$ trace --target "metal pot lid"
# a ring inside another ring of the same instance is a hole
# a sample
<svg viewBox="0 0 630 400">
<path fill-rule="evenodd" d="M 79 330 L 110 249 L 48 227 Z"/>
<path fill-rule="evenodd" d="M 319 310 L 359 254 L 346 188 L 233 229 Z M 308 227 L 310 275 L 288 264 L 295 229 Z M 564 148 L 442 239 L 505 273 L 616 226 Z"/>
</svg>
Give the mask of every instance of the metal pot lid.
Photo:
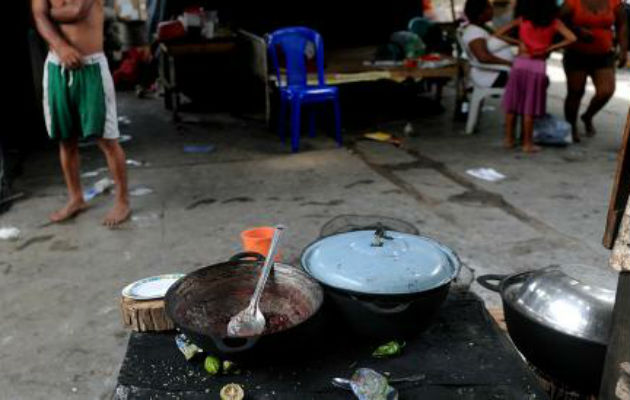
<svg viewBox="0 0 630 400">
<path fill-rule="evenodd" d="M 522 313 L 546 326 L 569 335 L 605 345 L 607 344 L 615 299 L 617 282 L 617 276 L 612 270 L 581 265 L 565 265 L 550 267 L 517 275 L 507 279 L 503 285 L 503 299 Z"/>
<path fill-rule="evenodd" d="M 325 237 L 309 245 L 302 254 L 301 261 L 303 268 L 318 281 L 333 288 L 366 294 L 409 294 L 430 290 L 448 283 L 456 277 L 460 267 L 460 262 L 452 250 L 432 239 L 425 237 L 392 231 L 377 229 L 348 232 Z"/>
</svg>

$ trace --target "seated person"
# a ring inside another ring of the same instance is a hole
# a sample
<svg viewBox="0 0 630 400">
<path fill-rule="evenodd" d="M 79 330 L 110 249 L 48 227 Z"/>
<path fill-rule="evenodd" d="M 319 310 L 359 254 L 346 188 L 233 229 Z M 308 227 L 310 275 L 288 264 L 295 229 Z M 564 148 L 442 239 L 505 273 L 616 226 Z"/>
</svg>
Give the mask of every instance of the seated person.
<svg viewBox="0 0 630 400">
<path fill-rule="evenodd" d="M 467 0 L 465 5 L 464 12 L 468 22 L 462 29 L 462 33 L 463 45 L 467 47 L 466 53 L 476 61 L 482 64 L 495 64 L 511 66 L 514 55 L 508 43 L 492 36 L 491 30 L 485 24 L 493 19 L 493 10 L 492 6 L 488 0 Z M 504 87 L 507 82 L 508 74 L 506 71 L 498 71 L 473 67 L 470 74 L 472 80 L 476 85 L 486 87 Z"/>
</svg>

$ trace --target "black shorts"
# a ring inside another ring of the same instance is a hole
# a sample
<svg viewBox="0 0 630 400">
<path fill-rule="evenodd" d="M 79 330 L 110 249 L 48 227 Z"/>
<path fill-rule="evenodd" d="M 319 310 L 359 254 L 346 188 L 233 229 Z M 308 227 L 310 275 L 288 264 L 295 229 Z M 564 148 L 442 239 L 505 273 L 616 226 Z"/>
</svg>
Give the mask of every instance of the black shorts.
<svg viewBox="0 0 630 400">
<path fill-rule="evenodd" d="M 600 69 L 615 68 L 615 55 L 612 51 L 608 53 L 600 54 L 585 54 L 569 50 L 564 52 L 563 63 L 564 69 L 567 71 L 582 71 L 590 73 Z"/>
</svg>

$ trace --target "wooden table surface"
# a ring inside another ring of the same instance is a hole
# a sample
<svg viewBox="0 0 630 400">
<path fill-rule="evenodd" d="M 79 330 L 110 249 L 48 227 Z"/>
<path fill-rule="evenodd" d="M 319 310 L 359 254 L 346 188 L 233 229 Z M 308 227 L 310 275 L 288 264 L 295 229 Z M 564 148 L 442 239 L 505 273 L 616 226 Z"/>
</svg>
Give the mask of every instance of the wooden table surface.
<svg viewBox="0 0 630 400">
<path fill-rule="evenodd" d="M 392 66 L 383 66 L 365 65 L 365 61 L 372 61 L 376 50 L 376 46 L 365 46 L 346 49 L 338 49 L 332 50 L 326 54 L 326 67 L 325 71 L 326 79 L 326 83 L 334 85 L 338 84 L 386 79 L 401 82 L 409 78 L 418 80 L 429 78 L 457 78 L 458 68 L 457 60 L 453 58 L 451 65 L 437 68 L 410 68 L 402 66 L 390 67 Z M 317 84 L 318 82 L 316 73 L 308 73 L 308 84 Z M 275 74 L 271 79 L 275 81 Z"/>
</svg>

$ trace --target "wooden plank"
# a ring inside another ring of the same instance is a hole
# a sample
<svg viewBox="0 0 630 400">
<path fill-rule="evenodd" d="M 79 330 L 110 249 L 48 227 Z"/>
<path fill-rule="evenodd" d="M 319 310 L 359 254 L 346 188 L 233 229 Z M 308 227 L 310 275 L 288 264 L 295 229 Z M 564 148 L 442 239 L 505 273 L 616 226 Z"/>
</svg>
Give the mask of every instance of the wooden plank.
<svg viewBox="0 0 630 400">
<path fill-rule="evenodd" d="M 142 300 L 144 301 L 130 299 L 125 297 L 121 297 L 120 302 L 120 310 L 124 327 L 130 328 L 134 331 L 138 332 L 159 331 L 166 331 L 173 330 L 175 327 L 171 320 L 167 317 L 165 310 L 165 304 L 163 299 L 155 300 Z"/>
<path fill-rule="evenodd" d="M 619 382 L 623 382 L 626 373 L 621 369 L 624 362 L 630 362 L 630 271 L 622 271 L 619 276 L 615 305 L 613 313 L 611 334 L 608 346 L 602 381 L 599 396 L 599 400 L 616 400 L 620 399 L 615 395 Z"/>
<path fill-rule="evenodd" d="M 627 117 L 626 124 L 621 147 L 618 154 L 617 168 L 610 200 L 603 243 L 606 248 L 611 249 L 615 243 L 622 217 L 626 207 L 630 193 L 630 151 L 628 151 L 628 143 L 630 140 L 630 111 Z"/>
<path fill-rule="evenodd" d="M 507 332 L 507 327 L 504 314 L 503 308 L 490 308 L 492 309 L 487 309 L 488 312 L 492 317 L 502 331 Z"/>
<path fill-rule="evenodd" d="M 234 41 L 223 41 L 219 42 L 186 43 L 168 44 L 162 43 L 161 48 L 167 53 L 173 56 L 180 56 L 197 55 L 221 53 L 227 53 L 235 50 L 237 45 Z"/>
</svg>

